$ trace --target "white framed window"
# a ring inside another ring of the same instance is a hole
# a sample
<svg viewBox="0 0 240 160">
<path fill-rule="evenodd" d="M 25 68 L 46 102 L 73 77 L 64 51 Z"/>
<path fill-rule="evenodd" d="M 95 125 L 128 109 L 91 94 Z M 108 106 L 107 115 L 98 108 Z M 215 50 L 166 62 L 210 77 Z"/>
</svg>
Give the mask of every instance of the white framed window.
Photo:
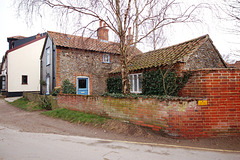
<svg viewBox="0 0 240 160">
<path fill-rule="evenodd" d="M 46 50 L 46 65 L 50 65 L 50 48 L 49 46 Z"/>
<path fill-rule="evenodd" d="M 103 54 L 103 63 L 110 63 L 110 54 Z"/>
<path fill-rule="evenodd" d="M 130 87 L 130 92 L 133 93 L 142 93 L 142 73 L 139 73 L 135 74 L 131 74 L 129 75 Z"/>
<path fill-rule="evenodd" d="M 28 76 L 26 75 L 22 75 L 22 85 L 27 85 L 28 83 Z"/>
</svg>

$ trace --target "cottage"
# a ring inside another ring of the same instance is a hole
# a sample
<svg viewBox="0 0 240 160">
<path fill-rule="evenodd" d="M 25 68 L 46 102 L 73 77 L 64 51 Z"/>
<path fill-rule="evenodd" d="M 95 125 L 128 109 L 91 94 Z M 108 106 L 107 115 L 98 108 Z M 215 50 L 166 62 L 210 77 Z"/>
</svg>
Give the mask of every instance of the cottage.
<svg viewBox="0 0 240 160">
<path fill-rule="evenodd" d="M 39 57 L 40 57 L 44 41 L 45 35 L 43 34 L 39 34 L 34 36 L 28 37 L 24 37 L 20 36 L 10 37 L 7 39 L 9 43 L 9 49 L 4 56 L 1 66 L 1 92 L 7 96 L 21 96 L 23 92 L 40 92 L 40 61 Z"/>
<path fill-rule="evenodd" d="M 76 86 L 76 93 L 84 95 L 101 94 L 106 92 L 106 81 L 109 72 L 120 65 L 119 45 L 118 43 L 110 42 L 108 40 L 108 29 L 100 23 L 100 27 L 98 28 L 97 33 L 98 39 L 87 38 L 80 36 L 65 34 L 56 32 L 48 31 L 44 45 L 41 57 L 41 68 L 42 94 L 50 94 L 55 87 L 60 87 L 63 81 L 67 79 Z M 132 55 L 135 55 L 141 53 L 138 49 L 134 49 L 133 47 L 130 47 L 130 51 Z"/>
<path fill-rule="evenodd" d="M 224 61 L 208 35 L 205 35 L 198 38 L 193 39 L 179 44 L 164 48 L 156 50 L 151 51 L 143 54 L 134 56 L 129 63 L 128 67 L 130 74 L 129 76 L 131 88 L 131 93 L 142 93 L 142 85 L 140 80 L 142 76 L 143 71 L 148 70 L 166 67 L 164 68 L 172 67 L 179 72 L 190 70 L 200 69 L 205 68 L 227 68 L 227 67 Z M 110 72 L 110 75 L 115 75 L 120 73 L 120 68 L 116 68 L 116 69 Z"/>
</svg>

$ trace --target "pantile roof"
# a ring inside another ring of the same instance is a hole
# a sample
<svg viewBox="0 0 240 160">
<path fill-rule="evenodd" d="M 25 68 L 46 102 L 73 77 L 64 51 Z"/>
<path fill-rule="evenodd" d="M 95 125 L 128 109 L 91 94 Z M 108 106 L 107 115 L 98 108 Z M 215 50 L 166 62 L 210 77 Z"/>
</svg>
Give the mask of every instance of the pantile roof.
<svg viewBox="0 0 240 160">
<path fill-rule="evenodd" d="M 209 35 L 205 35 L 200 37 L 199 37 L 182 43 L 164 48 L 156 50 L 151 51 L 149 52 L 134 56 L 130 61 L 128 67 L 129 70 L 136 70 L 161 66 L 170 65 L 168 64 L 173 64 L 180 61 L 183 62 L 185 61 L 185 56 L 189 55 L 199 48 L 199 47 L 209 39 Z M 115 73 L 120 72 L 120 68 L 116 68 L 116 69 L 110 72 L 111 73 Z"/>
<path fill-rule="evenodd" d="M 48 35 L 52 38 L 55 45 L 58 46 L 70 48 L 80 49 L 94 51 L 100 52 L 109 53 L 119 54 L 119 43 L 105 41 L 97 39 L 89 38 L 84 37 L 80 36 L 65 34 L 56 32 L 48 31 Z M 141 51 L 136 48 L 131 47 L 131 50 L 129 50 L 134 52 L 134 55 L 142 53 Z"/>
</svg>

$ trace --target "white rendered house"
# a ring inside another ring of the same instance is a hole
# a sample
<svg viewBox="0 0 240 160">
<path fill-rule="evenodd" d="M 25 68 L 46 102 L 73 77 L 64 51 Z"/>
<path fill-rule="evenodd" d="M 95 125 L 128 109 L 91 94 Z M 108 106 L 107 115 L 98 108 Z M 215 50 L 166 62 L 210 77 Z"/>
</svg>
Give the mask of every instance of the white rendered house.
<svg viewBox="0 0 240 160">
<path fill-rule="evenodd" d="M 34 36 L 25 40 L 25 42 L 22 38 L 22 44 L 19 45 L 14 48 L 9 49 L 6 53 L 4 58 L 3 59 L 1 70 L 2 84 L 2 91 L 5 90 L 6 95 L 11 97 L 12 96 L 18 96 L 22 95 L 23 92 L 40 92 L 40 57 L 45 39 L 45 36 L 43 35 L 38 34 L 37 36 Z"/>
</svg>

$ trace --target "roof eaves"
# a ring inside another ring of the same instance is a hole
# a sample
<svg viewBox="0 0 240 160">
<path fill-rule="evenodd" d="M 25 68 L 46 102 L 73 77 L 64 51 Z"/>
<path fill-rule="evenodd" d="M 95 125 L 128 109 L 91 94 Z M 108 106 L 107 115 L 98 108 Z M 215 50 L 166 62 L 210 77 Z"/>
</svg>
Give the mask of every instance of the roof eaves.
<svg viewBox="0 0 240 160">
<path fill-rule="evenodd" d="M 11 49 L 6 52 L 6 54 L 9 54 L 11 52 L 23 47 L 33 43 L 42 39 L 46 37 L 46 35 L 45 35 L 41 37 L 28 42 L 16 47 Z"/>
<path fill-rule="evenodd" d="M 227 64 L 225 62 L 222 57 L 220 53 L 213 43 L 213 42 L 210 37 L 208 38 L 214 48 L 214 49 L 217 53 L 220 59 L 226 68 L 228 68 Z"/>
</svg>

